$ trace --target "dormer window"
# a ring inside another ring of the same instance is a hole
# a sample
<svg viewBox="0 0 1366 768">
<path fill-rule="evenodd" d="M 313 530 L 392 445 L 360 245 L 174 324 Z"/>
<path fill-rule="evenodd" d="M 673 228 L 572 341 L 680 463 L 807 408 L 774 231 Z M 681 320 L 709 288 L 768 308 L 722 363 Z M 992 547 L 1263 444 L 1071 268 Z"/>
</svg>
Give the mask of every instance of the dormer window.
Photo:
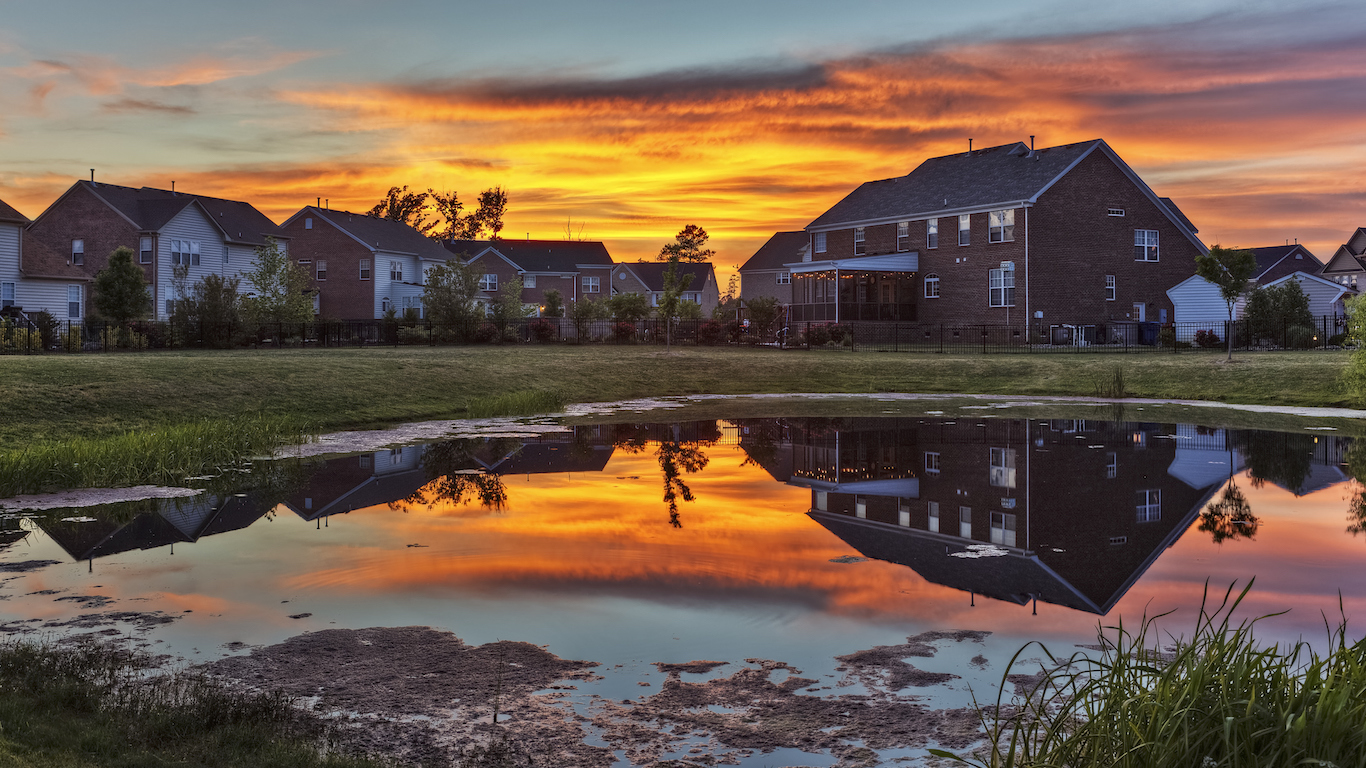
<svg viewBox="0 0 1366 768">
<path fill-rule="evenodd" d="M 76 265 L 82 265 L 84 261 L 84 243 L 83 239 L 73 239 L 71 246 L 71 264 Z"/>
</svg>

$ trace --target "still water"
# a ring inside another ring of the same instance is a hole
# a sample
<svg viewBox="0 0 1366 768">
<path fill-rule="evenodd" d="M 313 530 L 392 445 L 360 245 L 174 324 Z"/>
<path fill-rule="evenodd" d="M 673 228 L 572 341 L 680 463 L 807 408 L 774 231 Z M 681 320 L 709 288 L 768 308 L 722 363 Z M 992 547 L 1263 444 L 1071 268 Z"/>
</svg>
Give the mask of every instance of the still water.
<svg viewBox="0 0 1366 768">
<path fill-rule="evenodd" d="M 200 497 L 23 516 L 5 522 L 0 617 L 5 632 L 56 636 L 90 632 L 130 637 L 156 650 L 198 661 L 238 654 L 313 630 L 421 625 L 450 630 L 470 645 L 510 639 L 533 643 L 562 658 L 597 661 L 601 679 L 579 683 L 567 700 L 585 713 L 599 700 L 640 699 L 658 691 L 666 676 L 656 663 L 726 660 L 721 677 L 754 660 L 777 660 L 801 670 L 815 695 L 877 694 L 878 680 L 851 676 L 837 658 L 941 629 L 991 632 L 975 641 L 941 641 L 933 658 L 915 658 L 916 669 L 954 675 L 950 682 L 896 691 L 938 708 L 994 697 L 1006 660 L 1023 642 L 1040 641 L 1064 655 L 1093 640 L 1097 626 L 1173 610 L 1163 629 L 1181 633 L 1194 623 L 1206 582 L 1216 591 L 1257 578 L 1243 615 L 1290 611 L 1263 622 L 1262 639 L 1324 641 L 1324 617 L 1360 617 L 1366 605 L 1360 489 L 1347 473 L 1351 442 L 1328 431 L 1294 434 L 1156 423 L 963 417 L 803 418 L 582 426 L 550 434 L 455 440 L 332 458 L 262 462 L 211 480 Z M 745 765 L 831 765 L 834 754 L 783 749 L 727 753 Z M 878 752 L 884 759 L 924 754 L 904 745 Z M 618 746 L 587 728 L 589 742 Z"/>
</svg>

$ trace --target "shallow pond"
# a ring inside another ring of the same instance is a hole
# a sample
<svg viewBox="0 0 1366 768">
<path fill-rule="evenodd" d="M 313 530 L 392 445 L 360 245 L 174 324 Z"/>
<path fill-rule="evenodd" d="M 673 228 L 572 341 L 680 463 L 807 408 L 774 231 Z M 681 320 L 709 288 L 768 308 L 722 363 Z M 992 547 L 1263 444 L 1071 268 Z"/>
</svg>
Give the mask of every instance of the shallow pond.
<svg viewBox="0 0 1366 768">
<path fill-rule="evenodd" d="M 1208 580 L 1212 593 L 1257 577 L 1242 616 L 1288 611 L 1261 624 L 1264 640 L 1322 642 L 1342 600 L 1349 618 L 1366 606 L 1358 485 L 1346 473 L 1351 441 L 1330 431 L 1282 433 L 1154 423 L 993 417 L 967 416 L 801 418 L 582 426 L 535 435 L 452 440 L 339 457 L 262 462 L 207 480 L 199 497 L 52 511 L 8 519 L 1 556 L 0 628 L 13 635 L 119 638 L 195 662 L 237 657 L 215 671 L 265 685 L 279 684 L 371 730 L 374 746 L 421 744 L 411 755 L 438 754 L 475 736 L 499 696 L 500 722 L 559 764 L 604 765 L 676 760 L 764 765 L 854 765 L 917 760 L 931 745 L 964 749 L 977 725 L 972 696 L 994 701 L 1007 659 L 1028 640 L 1065 655 L 1095 641 L 1096 626 L 1168 611 L 1163 630 L 1190 632 Z M 352 662 L 424 684 L 339 679 Z M 406 710 L 356 691 L 377 686 L 411 692 Z M 338 631 L 416 625 L 450 631 L 450 635 Z M 477 668 L 483 681 L 436 686 L 428 678 Z"/>
</svg>

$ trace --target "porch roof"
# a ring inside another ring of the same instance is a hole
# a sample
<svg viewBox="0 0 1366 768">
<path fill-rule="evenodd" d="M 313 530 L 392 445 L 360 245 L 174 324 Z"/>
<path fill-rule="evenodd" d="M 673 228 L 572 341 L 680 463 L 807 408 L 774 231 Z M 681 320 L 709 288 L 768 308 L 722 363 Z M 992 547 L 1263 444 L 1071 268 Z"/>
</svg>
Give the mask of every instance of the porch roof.
<svg viewBox="0 0 1366 768">
<path fill-rule="evenodd" d="M 918 272 L 918 252 L 901 253 L 807 262 L 798 262 L 785 265 L 793 274 L 818 272 L 834 270 L 851 271 L 900 272 Z"/>
</svg>

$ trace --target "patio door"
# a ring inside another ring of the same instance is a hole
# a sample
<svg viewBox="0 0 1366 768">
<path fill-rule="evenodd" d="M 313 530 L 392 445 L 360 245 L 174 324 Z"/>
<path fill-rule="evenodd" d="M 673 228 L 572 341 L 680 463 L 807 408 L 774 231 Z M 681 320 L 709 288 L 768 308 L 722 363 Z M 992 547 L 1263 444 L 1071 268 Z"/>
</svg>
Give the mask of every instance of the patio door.
<svg viewBox="0 0 1366 768">
<path fill-rule="evenodd" d="M 1142 322 L 1146 320 L 1146 305 L 1143 303 L 1135 302 L 1133 305 L 1133 319 Z"/>
</svg>

